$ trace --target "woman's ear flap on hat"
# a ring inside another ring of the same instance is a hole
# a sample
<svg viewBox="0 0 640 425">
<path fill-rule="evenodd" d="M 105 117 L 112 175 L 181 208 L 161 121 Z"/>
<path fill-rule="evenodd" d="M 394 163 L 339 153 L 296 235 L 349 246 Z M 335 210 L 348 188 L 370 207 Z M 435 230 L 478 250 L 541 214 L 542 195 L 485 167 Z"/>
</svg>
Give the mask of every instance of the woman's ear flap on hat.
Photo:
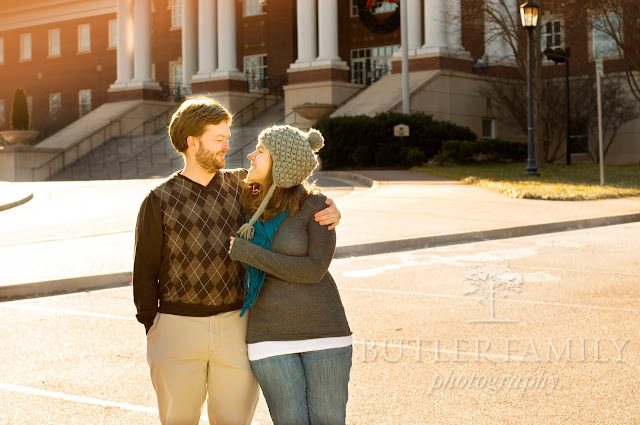
<svg viewBox="0 0 640 425">
<path fill-rule="evenodd" d="M 314 129 L 310 129 L 307 134 L 307 139 L 312 151 L 316 152 L 320 150 L 324 145 L 324 138 L 318 130 Z"/>
</svg>

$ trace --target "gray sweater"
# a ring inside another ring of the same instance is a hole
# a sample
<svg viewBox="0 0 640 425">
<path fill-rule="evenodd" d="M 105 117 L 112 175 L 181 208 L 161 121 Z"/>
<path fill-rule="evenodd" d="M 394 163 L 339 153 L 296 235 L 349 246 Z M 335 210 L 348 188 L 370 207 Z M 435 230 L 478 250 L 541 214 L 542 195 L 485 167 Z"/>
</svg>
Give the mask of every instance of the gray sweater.
<svg viewBox="0 0 640 425">
<path fill-rule="evenodd" d="M 267 250 L 241 238 L 236 238 L 231 251 L 231 258 L 253 266 L 266 272 L 266 277 L 256 303 L 249 311 L 247 342 L 252 343 L 267 341 L 287 341 L 351 335 L 342 303 L 335 283 L 328 269 L 335 250 L 336 238 L 334 230 L 330 231 L 316 222 L 314 218 L 315 213 L 325 208 L 325 195 L 312 194 L 303 202 L 299 211 L 283 220 L 272 241 L 271 250 Z"/>
</svg>

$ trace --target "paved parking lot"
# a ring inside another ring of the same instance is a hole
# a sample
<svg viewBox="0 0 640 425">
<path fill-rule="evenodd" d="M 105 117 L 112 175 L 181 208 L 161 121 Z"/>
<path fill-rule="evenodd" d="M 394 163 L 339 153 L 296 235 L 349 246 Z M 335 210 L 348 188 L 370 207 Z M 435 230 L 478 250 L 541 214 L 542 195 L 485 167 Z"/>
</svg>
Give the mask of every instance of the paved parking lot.
<svg viewBox="0 0 640 425">
<path fill-rule="evenodd" d="M 350 424 L 556 424 L 634 424 L 640 422 L 640 278 L 640 223 L 389 254 L 335 260 L 330 270 L 339 285 L 355 340 L 348 418 Z M 0 424 L 157 424 L 155 396 L 149 380 L 143 327 L 135 321 L 130 287 L 0 303 L 0 345 L 3 349 L 0 365 Z M 271 424 L 265 402 L 261 400 L 254 419 L 256 424 Z"/>
</svg>

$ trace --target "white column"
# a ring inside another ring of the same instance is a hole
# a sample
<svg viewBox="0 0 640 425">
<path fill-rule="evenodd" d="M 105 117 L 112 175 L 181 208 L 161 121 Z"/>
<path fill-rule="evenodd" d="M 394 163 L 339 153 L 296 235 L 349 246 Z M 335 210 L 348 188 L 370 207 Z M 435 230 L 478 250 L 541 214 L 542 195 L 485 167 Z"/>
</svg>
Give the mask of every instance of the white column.
<svg viewBox="0 0 640 425">
<path fill-rule="evenodd" d="M 134 25 L 135 29 L 134 36 L 134 82 L 143 83 L 152 82 L 151 49 L 151 5 L 150 0 L 134 0 Z"/>
<path fill-rule="evenodd" d="M 425 34 L 425 42 L 421 49 L 421 53 L 438 53 L 443 50 L 445 50 L 447 45 L 444 27 L 445 21 L 443 5 L 443 0 L 424 0 L 423 5 L 423 10 Z"/>
<path fill-rule="evenodd" d="M 507 25 L 509 22 L 513 22 L 513 17 L 517 18 L 516 22 L 519 22 L 519 14 L 517 2 L 512 2 L 512 8 L 505 7 L 501 0 L 487 0 L 488 13 L 489 12 L 496 17 L 492 17 L 486 12 L 484 25 L 485 35 L 485 52 L 484 61 L 487 65 L 499 63 L 512 63 L 516 60 L 514 53 L 508 42 L 508 38 L 517 33 L 514 28 L 507 30 L 503 29 L 496 19 Z"/>
<path fill-rule="evenodd" d="M 218 24 L 218 35 L 217 39 L 221 41 L 218 46 L 219 57 L 217 73 L 237 73 L 236 42 L 235 11 L 235 0 L 218 0 L 218 6 L 217 22 Z"/>
<path fill-rule="evenodd" d="M 463 0 L 446 0 L 445 16 L 447 23 L 444 28 L 445 28 L 447 43 L 447 49 L 452 52 L 458 52 L 463 51 L 462 42 L 461 1 Z"/>
<path fill-rule="evenodd" d="M 297 28 L 298 50 L 298 57 L 295 63 L 308 65 L 317 58 L 317 11 L 316 0 L 297 0 Z"/>
<path fill-rule="evenodd" d="M 130 82 L 133 76 L 133 29 L 133 17 L 132 0 L 118 0 L 117 9 L 117 29 L 118 33 L 117 38 L 117 76 L 116 85 L 125 85 Z"/>
<path fill-rule="evenodd" d="M 217 66 L 217 25 L 216 0 L 199 0 L 198 7 L 198 75 L 203 76 L 208 76 L 216 70 Z"/>
<path fill-rule="evenodd" d="M 407 7 L 408 23 L 408 44 L 409 54 L 418 49 L 422 46 L 421 37 L 422 32 L 421 23 L 421 13 L 420 0 L 407 0 L 408 9 Z"/>
<path fill-rule="evenodd" d="M 470 54 L 462 48 L 461 0 L 424 0 L 424 9 L 425 43 L 419 51 L 419 53 L 426 54 L 444 54 L 453 55 L 461 58 L 470 59 Z"/>
<path fill-rule="evenodd" d="M 318 3 L 318 17 L 319 39 L 319 54 L 317 61 L 323 64 L 330 64 L 338 62 L 343 65 L 339 56 L 338 45 L 338 5 L 337 0 L 320 0 Z"/>
<path fill-rule="evenodd" d="M 182 69 L 183 75 L 182 80 L 182 84 L 186 86 L 191 86 L 191 80 L 197 69 L 198 63 L 197 51 L 198 45 L 197 8 L 197 0 L 183 0 L 182 7 L 182 35 L 181 39 L 182 43 Z"/>
</svg>

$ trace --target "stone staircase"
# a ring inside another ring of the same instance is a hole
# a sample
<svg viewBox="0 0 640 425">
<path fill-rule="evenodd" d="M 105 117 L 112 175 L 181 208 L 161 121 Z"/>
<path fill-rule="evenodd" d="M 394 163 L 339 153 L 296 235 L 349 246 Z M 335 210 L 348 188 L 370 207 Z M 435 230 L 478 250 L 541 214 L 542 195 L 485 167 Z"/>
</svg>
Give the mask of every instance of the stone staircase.
<svg viewBox="0 0 640 425">
<path fill-rule="evenodd" d="M 63 170 L 52 176 L 50 180 L 103 180 L 165 177 L 182 168 L 184 164 L 181 155 L 176 152 L 169 138 L 165 127 L 154 134 L 146 136 L 129 136 L 113 138 Z M 248 161 L 246 157 L 255 147 L 258 135 L 262 129 L 281 121 L 284 113 L 284 101 L 280 100 L 246 125 L 240 127 L 232 126 L 231 148 L 227 155 L 226 168 L 237 168 L 248 167 Z"/>
<path fill-rule="evenodd" d="M 113 139 L 76 162 L 71 166 L 53 176 L 50 180 L 104 180 L 145 178 L 166 176 L 181 168 L 183 164 L 181 156 L 176 152 L 171 144 L 165 128 L 155 134 L 150 136 L 117 137 Z"/>
</svg>

